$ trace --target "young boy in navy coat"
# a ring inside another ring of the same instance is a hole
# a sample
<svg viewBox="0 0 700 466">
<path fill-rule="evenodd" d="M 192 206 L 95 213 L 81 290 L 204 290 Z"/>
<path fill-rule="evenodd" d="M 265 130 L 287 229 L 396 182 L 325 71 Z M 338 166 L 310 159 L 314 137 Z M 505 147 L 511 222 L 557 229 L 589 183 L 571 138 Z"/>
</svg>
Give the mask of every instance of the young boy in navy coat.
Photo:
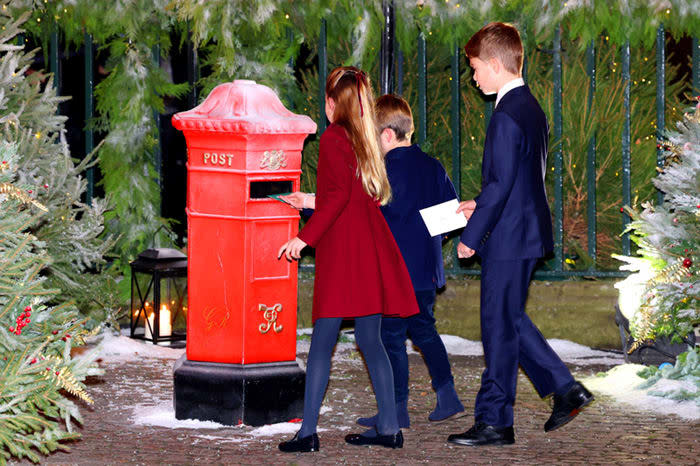
<svg viewBox="0 0 700 466">
<path fill-rule="evenodd" d="M 546 195 L 544 181 L 549 134 L 546 116 L 522 79 L 523 48 L 518 31 L 513 26 L 502 23 L 490 23 L 477 32 L 467 43 L 465 50 L 474 73 L 473 77 L 484 94 L 497 94 L 496 104 L 487 130 L 482 167 L 482 190 L 475 199 L 462 202 L 459 209 L 469 220 L 458 246 L 458 257 L 467 258 L 477 253 L 482 258 L 481 291 L 481 331 L 486 367 L 476 399 L 474 427 L 463 433 L 449 436 L 448 441 L 462 445 L 501 445 L 514 443 L 513 410 L 519 364 L 524 369 L 541 397 L 553 394 L 554 402 L 553 412 L 544 427 L 546 431 L 554 430 L 573 419 L 583 407 L 593 400 L 591 393 L 582 385 L 574 380 L 570 372 L 525 313 L 525 304 L 529 285 L 537 260 L 553 249 L 551 218 Z"/>
<path fill-rule="evenodd" d="M 391 362 L 394 378 L 396 403 L 400 427 L 410 427 L 407 409 L 408 391 L 408 359 L 406 351 L 406 338 L 410 337 L 413 344 L 421 350 L 437 397 L 437 406 L 429 416 L 430 421 L 441 421 L 464 412 L 464 408 L 457 396 L 445 347 L 436 329 L 433 311 L 437 289 L 445 285 L 441 236 L 431 237 L 419 213 L 421 209 L 457 198 L 453 184 L 439 161 L 423 152 L 419 146 L 410 142 L 414 129 L 412 113 L 409 105 L 403 98 L 393 95 L 384 95 L 377 100 L 376 107 L 377 126 L 392 191 L 392 200 L 381 209 L 401 252 L 409 272 L 419 307 L 419 314 L 406 318 L 383 317 L 381 326 L 382 340 Z M 359 424 L 369 426 L 376 422 L 375 417 L 358 419 Z"/>
<path fill-rule="evenodd" d="M 406 318 L 382 317 L 381 336 L 392 366 L 399 427 L 404 428 L 411 427 L 407 408 L 408 394 L 408 359 L 406 349 L 407 336 L 421 350 L 437 397 L 436 408 L 428 415 L 430 421 L 442 421 L 465 412 L 456 392 L 446 349 L 435 327 L 433 308 L 437 289 L 445 285 L 442 252 L 442 236 L 431 237 L 418 210 L 457 198 L 454 187 L 439 161 L 423 152 L 418 145 L 411 145 L 411 138 L 414 128 L 411 108 L 405 100 L 395 95 L 384 95 L 377 100 L 376 107 L 377 128 L 385 160 L 388 178 L 392 189 L 392 201 L 380 208 L 401 252 L 410 275 L 419 307 L 419 314 Z M 281 197 L 295 208 L 304 208 L 304 215 L 310 215 L 315 205 L 313 196 L 306 193 L 295 193 Z M 377 420 L 376 415 L 356 421 L 361 425 L 373 427 Z"/>
</svg>

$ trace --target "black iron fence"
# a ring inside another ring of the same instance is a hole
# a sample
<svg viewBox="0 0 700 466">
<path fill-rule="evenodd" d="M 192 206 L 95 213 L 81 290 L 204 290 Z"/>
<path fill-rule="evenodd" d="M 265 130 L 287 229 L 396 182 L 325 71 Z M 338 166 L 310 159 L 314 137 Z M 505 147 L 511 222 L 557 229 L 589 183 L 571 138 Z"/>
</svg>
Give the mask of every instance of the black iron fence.
<svg viewBox="0 0 700 466">
<path fill-rule="evenodd" d="M 586 156 L 587 198 L 587 253 L 593 260 L 593 264 L 588 270 L 567 270 L 564 260 L 563 157 L 561 144 L 563 127 L 562 114 L 562 62 L 561 27 L 554 31 L 551 49 L 553 67 L 554 103 L 552 127 L 555 144 L 552 176 L 554 189 L 553 196 L 554 256 L 548 263 L 548 268 L 536 271 L 536 278 L 607 277 L 620 277 L 626 274 L 616 270 L 604 270 L 596 267 L 597 248 L 596 201 L 596 135 L 591 138 Z M 450 68 L 451 101 L 450 112 L 452 179 L 457 190 L 461 185 L 462 151 L 460 81 L 465 59 L 460 46 L 456 43 L 452 48 Z M 624 123 L 621 137 L 621 153 L 622 205 L 630 205 L 632 198 L 631 173 L 631 136 L 630 132 L 631 110 L 630 46 L 628 41 L 621 49 L 621 66 L 624 81 Z M 380 89 L 384 92 L 403 92 L 405 56 L 393 42 L 392 11 L 386 10 L 381 53 Z M 418 96 L 417 121 L 417 142 L 422 145 L 428 138 L 427 103 L 427 87 L 429 78 L 427 68 L 428 47 L 422 32 L 417 38 Z M 659 139 L 665 131 L 666 76 L 665 72 L 666 54 L 665 32 L 662 24 L 656 34 L 656 135 Z M 95 52 L 91 37 L 86 34 L 84 52 L 84 113 L 86 123 L 94 118 L 94 100 Z M 319 135 L 325 130 L 327 123 L 323 106 L 325 81 L 328 72 L 326 20 L 322 20 L 317 51 L 318 67 Z M 589 43 L 586 51 L 587 57 L 588 98 L 591 103 L 596 91 L 596 49 L 594 43 Z M 61 80 L 58 32 L 51 36 L 49 55 L 49 69 L 55 76 L 54 85 L 60 86 Z M 193 107 L 197 101 L 195 82 L 198 78 L 197 53 L 190 45 L 187 51 L 187 76 L 193 89 L 189 102 Z M 694 95 L 700 93 L 700 45 L 696 36 L 692 41 L 692 87 Z M 463 274 L 478 275 L 480 271 L 456 259 L 456 240 L 453 240 L 454 259 L 448 273 L 456 275 Z M 84 149 L 87 154 L 94 149 L 95 132 L 86 124 L 84 128 Z M 86 174 L 88 185 L 86 202 L 90 203 L 94 192 L 95 180 L 94 168 L 90 168 Z M 631 245 L 629 235 L 623 235 L 620 253 L 631 254 Z M 487 126 L 493 107 L 492 102 L 485 102 L 484 121 Z M 153 48 L 153 62 L 160 62 L 160 49 Z M 663 152 L 660 147 L 657 152 L 657 166 L 663 164 Z M 154 162 L 160 174 L 161 155 L 158 150 Z M 631 220 L 624 210 L 621 214 L 623 227 Z M 161 117 L 154 111 L 154 117 L 159 124 Z M 659 192 L 658 201 L 663 198 Z"/>
</svg>

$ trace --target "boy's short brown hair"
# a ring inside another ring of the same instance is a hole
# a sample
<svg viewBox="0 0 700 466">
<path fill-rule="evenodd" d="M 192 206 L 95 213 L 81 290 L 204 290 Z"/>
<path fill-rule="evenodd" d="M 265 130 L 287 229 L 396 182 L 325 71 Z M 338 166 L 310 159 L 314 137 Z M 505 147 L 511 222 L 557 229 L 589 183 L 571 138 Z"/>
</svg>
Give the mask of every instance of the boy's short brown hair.
<svg viewBox="0 0 700 466">
<path fill-rule="evenodd" d="M 520 75 L 522 71 L 523 59 L 523 48 L 520 36 L 518 30 L 513 26 L 509 24 L 500 22 L 491 22 L 482 28 L 471 37 L 465 47 L 465 51 L 468 58 L 478 58 L 484 62 L 492 58 L 497 58 L 503 65 L 506 70 L 514 74 Z"/>
<path fill-rule="evenodd" d="M 410 140 L 414 130 L 413 118 L 411 109 L 407 101 L 401 97 L 393 94 L 386 94 L 377 99 L 376 104 L 376 117 L 379 134 L 388 128 L 394 131 L 397 140 L 401 141 L 406 139 Z"/>
</svg>

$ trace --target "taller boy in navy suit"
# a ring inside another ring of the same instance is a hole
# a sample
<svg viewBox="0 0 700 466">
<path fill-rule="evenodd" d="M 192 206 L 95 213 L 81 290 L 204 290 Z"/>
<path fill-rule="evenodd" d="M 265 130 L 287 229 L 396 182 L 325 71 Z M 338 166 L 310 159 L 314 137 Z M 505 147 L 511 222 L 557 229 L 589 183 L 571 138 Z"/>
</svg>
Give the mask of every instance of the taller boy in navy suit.
<svg viewBox="0 0 700 466">
<path fill-rule="evenodd" d="M 553 249 L 551 218 L 544 185 L 548 139 L 548 126 L 545 114 L 521 77 L 523 50 L 518 30 L 504 23 L 490 23 L 475 34 L 465 47 L 477 83 L 484 94 L 498 94 L 486 136 L 482 169 L 482 189 L 476 199 L 460 203 L 460 210 L 469 220 L 458 246 L 458 256 L 466 258 L 478 253 L 482 260 L 481 291 L 481 332 L 486 366 L 475 404 L 475 425 L 466 432 L 449 436 L 449 442 L 464 445 L 500 445 L 514 443 L 513 416 L 518 366 L 522 366 L 541 397 L 554 394 L 554 410 L 545 425 L 545 431 L 556 429 L 573 419 L 580 409 L 592 401 L 593 397 L 584 386 L 574 380 L 570 372 L 525 313 L 525 304 L 529 285 L 537 260 Z"/>
</svg>

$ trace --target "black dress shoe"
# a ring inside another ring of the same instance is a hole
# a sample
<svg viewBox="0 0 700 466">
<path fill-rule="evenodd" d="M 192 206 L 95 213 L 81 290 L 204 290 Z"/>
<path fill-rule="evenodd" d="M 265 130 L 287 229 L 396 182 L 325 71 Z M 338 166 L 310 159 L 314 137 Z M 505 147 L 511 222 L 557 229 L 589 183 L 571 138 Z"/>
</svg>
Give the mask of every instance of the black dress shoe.
<svg viewBox="0 0 700 466">
<path fill-rule="evenodd" d="M 545 432 L 550 432 L 568 423 L 576 417 L 582 408 L 591 403 L 594 399 L 593 395 L 579 382 L 575 382 L 573 386 L 563 395 L 554 394 L 553 399 L 554 401 L 552 414 L 545 424 L 544 427 Z"/>
<path fill-rule="evenodd" d="M 512 426 L 503 428 L 496 427 L 480 422 L 476 422 L 472 428 L 462 434 L 453 434 L 448 437 L 448 442 L 460 445 L 474 446 L 497 445 L 508 445 L 514 443 L 514 431 Z"/>
<path fill-rule="evenodd" d="M 402 432 L 400 429 L 397 433 L 386 435 L 378 435 L 374 437 L 365 436 L 360 434 L 350 434 L 345 437 L 346 442 L 353 445 L 365 446 L 376 445 L 394 449 L 403 447 L 403 437 Z"/>
<path fill-rule="evenodd" d="M 279 449 L 283 452 L 312 452 L 319 451 L 320 449 L 319 439 L 317 433 L 304 437 L 299 437 L 298 432 L 293 439 L 279 444 Z"/>
</svg>

